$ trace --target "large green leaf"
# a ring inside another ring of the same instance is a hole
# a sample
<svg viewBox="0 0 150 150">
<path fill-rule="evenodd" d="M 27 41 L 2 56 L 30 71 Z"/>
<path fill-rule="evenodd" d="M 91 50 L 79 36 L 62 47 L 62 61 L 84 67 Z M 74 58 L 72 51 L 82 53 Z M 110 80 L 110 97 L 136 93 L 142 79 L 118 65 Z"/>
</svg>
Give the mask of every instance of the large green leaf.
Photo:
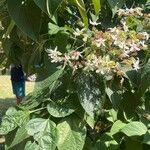
<svg viewBox="0 0 150 150">
<path fill-rule="evenodd" d="M 95 116 L 95 114 L 99 112 L 100 111 L 101 111 L 102 104 L 102 100 L 101 98 L 102 94 L 100 90 L 100 86 L 102 86 L 103 85 L 99 85 L 98 81 L 96 79 L 93 75 L 83 73 L 79 75 L 78 76 L 76 79 L 77 86 L 77 90 L 80 102 L 83 108 L 84 108 L 88 115 L 92 117 L 93 119 Z"/>
<path fill-rule="evenodd" d="M 26 122 L 29 120 L 29 112 L 27 111 L 18 111 L 14 108 L 12 107 L 8 109 L 5 116 L 3 117 L 2 122 L 0 128 L 0 135 L 4 135 L 9 133 L 9 132 L 13 130 L 17 127 L 20 126 L 20 127 Z"/>
<path fill-rule="evenodd" d="M 42 149 L 47 150 L 51 149 L 49 150 L 55 150 L 56 148 L 57 143 L 58 139 L 58 136 L 56 127 L 55 123 L 48 119 L 36 118 L 31 120 L 30 120 L 26 127 L 26 129 L 29 135 L 33 136 L 34 140 L 38 142 L 38 143 L 41 148 Z"/>
<path fill-rule="evenodd" d="M 52 90 L 53 92 L 53 87 L 54 89 L 57 81 L 62 75 L 64 71 L 64 68 L 62 68 L 58 70 L 47 78 L 46 79 L 39 82 L 36 82 L 35 88 L 34 91 L 36 93 L 41 92 L 46 89 L 49 88 L 51 92 Z"/>
<path fill-rule="evenodd" d="M 92 0 L 94 6 L 95 14 L 98 15 L 101 9 L 101 1 L 99 0 Z"/>
<path fill-rule="evenodd" d="M 39 8 L 46 13 L 51 17 L 53 16 L 51 15 L 54 15 L 64 0 L 34 0 L 34 1 Z"/>
<path fill-rule="evenodd" d="M 12 18 L 15 22 L 18 27 L 30 37 L 34 40 L 38 41 L 40 27 L 41 17 L 41 12 L 40 10 L 35 4 L 32 0 L 25 0 L 27 1 L 19 0 L 7 0 L 8 8 L 9 13 Z"/>
<path fill-rule="evenodd" d="M 27 124 L 24 125 L 18 129 L 13 140 L 11 144 L 8 148 L 9 149 L 14 146 L 20 143 L 24 140 L 28 138 L 29 136 L 27 133 L 26 128 L 25 130 L 25 125 Z"/>
<path fill-rule="evenodd" d="M 146 133 L 147 132 L 147 128 L 144 124 L 140 122 L 135 121 L 130 123 L 129 123 L 125 126 L 122 128 L 121 132 L 122 132 L 128 136 L 130 137 L 131 136 L 140 136 Z"/>
<path fill-rule="evenodd" d="M 86 134 L 86 127 L 82 124 L 80 119 L 75 116 L 71 116 L 68 118 L 66 118 L 61 121 L 58 125 L 57 127 L 59 135 L 59 139 L 57 147 L 58 147 L 58 150 L 82 150 L 85 142 Z"/>
<path fill-rule="evenodd" d="M 76 107 L 73 105 L 73 101 L 76 101 L 77 99 L 77 97 L 70 96 L 62 100 L 55 102 L 51 101 L 48 105 L 47 107 L 48 111 L 52 116 L 57 117 L 63 117 L 67 116 L 71 114 L 75 111 Z"/>
</svg>

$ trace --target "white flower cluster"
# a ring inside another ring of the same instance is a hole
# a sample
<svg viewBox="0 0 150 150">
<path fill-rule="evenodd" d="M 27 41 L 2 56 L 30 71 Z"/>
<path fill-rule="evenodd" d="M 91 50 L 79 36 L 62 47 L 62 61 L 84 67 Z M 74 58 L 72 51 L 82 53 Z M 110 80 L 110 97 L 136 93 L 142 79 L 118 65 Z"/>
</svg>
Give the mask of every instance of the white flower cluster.
<svg viewBox="0 0 150 150">
<path fill-rule="evenodd" d="M 50 49 L 47 50 L 48 54 L 48 55 L 50 58 L 52 63 L 62 63 L 66 65 L 69 65 L 73 70 L 73 72 L 80 68 L 81 68 L 87 71 L 95 71 L 97 73 L 105 74 L 110 72 L 110 71 L 116 67 L 116 63 L 115 62 L 110 60 L 109 55 L 103 57 L 99 56 L 99 57 L 94 54 L 88 55 L 88 57 L 83 59 L 82 59 L 83 57 L 82 52 L 76 51 L 75 50 L 67 53 L 62 54 L 61 52 L 57 51 L 57 46 L 54 50 Z"/>
<path fill-rule="evenodd" d="M 142 8 L 138 7 L 134 8 L 132 8 L 128 9 L 130 8 L 123 9 L 119 9 L 118 11 L 118 15 L 121 16 L 143 16 L 142 10 L 144 10 Z"/>
<path fill-rule="evenodd" d="M 101 31 L 97 30 L 95 26 L 98 24 L 94 23 L 93 24 L 94 28 L 92 30 L 83 28 L 84 29 L 79 29 L 77 28 L 73 34 L 76 38 L 82 39 L 83 46 L 79 45 L 78 47 L 82 47 L 84 51 L 81 51 L 73 50 L 67 53 L 62 53 L 57 50 L 57 46 L 53 51 L 53 49 L 49 49 L 48 51 L 51 62 L 56 63 L 61 63 L 69 66 L 73 69 L 73 73 L 74 72 L 79 69 L 82 69 L 88 71 L 95 71 L 96 73 L 100 73 L 104 75 L 107 74 L 117 73 L 117 75 L 122 75 L 122 66 L 127 66 L 132 68 L 132 67 L 136 70 L 140 69 L 140 61 L 138 57 L 137 58 L 137 53 L 142 50 L 148 49 L 148 45 L 146 45 L 146 42 L 149 38 L 149 34 L 146 32 L 138 32 L 134 30 L 129 29 L 127 24 L 126 24 L 124 17 L 122 21 L 121 19 L 121 25 L 117 27 L 111 28 L 110 28 L 106 31 Z M 137 15 L 141 16 L 142 10 L 143 9 L 139 8 L 131 9 L 133 8 L 124 10 L 120 9 L 117 14 L 124 16 L 131 15 Z"/>
</svg>

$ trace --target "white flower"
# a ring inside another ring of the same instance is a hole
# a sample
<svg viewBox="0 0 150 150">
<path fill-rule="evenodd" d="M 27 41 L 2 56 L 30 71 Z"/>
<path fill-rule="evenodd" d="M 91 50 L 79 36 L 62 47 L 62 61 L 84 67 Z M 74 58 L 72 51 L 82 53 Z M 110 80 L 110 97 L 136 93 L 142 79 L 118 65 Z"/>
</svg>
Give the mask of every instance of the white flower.
<svg viewBox="0 0 150 150">
<path fill-rule="evenodd" d="M 80 54 L 82 53 L 78 51 L 73 50 L 75 51 L 71 51 L 70 54 L 69 54 L 71 59 L 73 60 L 77 60 L 81 57 L 84 57 Z"/>
<path fill-rule="evenodd" d="M 129 50 L 125 50 L 123 54 L 123 56 L 128 58 L 129 56 L 130 51 Z"/>
<path fill-rule="evenodd" d="M 140 62 L 138 57 L 137 60 L 133 60 L 133 67 L 136 71 L 140 69 L 139 62 Z"/>
<path fill-rule="evenodd" d="M 119 41 L 117 44 L 119 47 L 120 48 L 124 50 L 128 50 L 129 48 L 126 44 L 125 40 L 124 42 Z M 115 42 L 114 43 L 115 45 Z"/>
<path fill-rule="evenodd" d="M 86 34 L 82 35 L 84 36 L 83 39 L 84 42 L 87 42 L 88 38 L 88 35 Z"/>
<path fill-rule="evenodd" d="M 129 31 L 128 26 L 127 26 L 125 21 L 122 20 L 121 22 L 123 26 L 124 31 L 127 32 Z"/>
<path fill-rule="evenodd" d="M 146 32 L 144 32 L 142 33 L 146 40 L 150 39 L 149 38 L 149 34 Z"/>
<path fill-rule="evenodd" d="M 142 11 L 143 9 L 139 7 L 137 7 L 133 10 L 139 15 L 142 16 L 143 15 Z"/>
<path fill-rule="evenodd" d="M 84 70 L 89 71 L 94 71 L 95 67 L 94 66 L 90 60 L 87 60 L 85 63 L 85 65 Z"/>
<path fill-rule="evenodd" d="M 100 23 L 98 23 L 95 21 L 89 20 L 90 24 L 94 26 L 96 26 L 102 23 L 98 22 Z"/>
<path fill-rule="evenodd" d="M 85 29 L 78 30 L 80 29 L 78 28 L 77 27 L 74 33 L 72 33 L 76 36 L 79 36 L 83 34 L 83 32 Z"/>
<path fill-rule="evenodd" d="M 100 39 L 95 40 L 95 43 L 98 48 L 102 46 L 105 46 L 105 42 L 106 40 L 102 38 L 98 38 Z"/>
<path fill-rule="evenodd" d="M 54 50 L 52 49 L 47 49 L 48 55 L 52 60 L 50 61 L 53 63 L 61 62 L 63 60 L 61 56 L 62 56 L 62 53 L 58 51 L 57 52 L 57 48 L 56 46 Z"/>
<path fill-rule="evenodd" d="M 134 43 L 130 44 L 131 48 L 130 46 L 130 51 L 133 52 L 140 51 L 140 49 L 137 44 Z"/>
<path fill-rule="evenodd" d="M 115 27 L 113 28 L 109 28 L 109 31 L 112 33 L 118 33 L 119 31 L 119 29 Z"/>
<path fill-rule="evenodd" d="M 65 53 L 64 56 L 64 61 L 65 63 L 69 63 L 70 64 L 71 63 L 70 59 L 71 59 L 69 54 L 67 53 Z"/>
<path fill-rule="evenodd" d="M 139 45 L 141 45 L 143 49 L 146 49 L 148 47 L 145 43 L 145 41 L 141 41 L 140 40 Z"/>
<path fill-rule="evenodd" d="M 119 16 L 123 14 L 124 14 L 125 10 L 124 9 L 120 9 L 117 11 Z"/>
</svg>

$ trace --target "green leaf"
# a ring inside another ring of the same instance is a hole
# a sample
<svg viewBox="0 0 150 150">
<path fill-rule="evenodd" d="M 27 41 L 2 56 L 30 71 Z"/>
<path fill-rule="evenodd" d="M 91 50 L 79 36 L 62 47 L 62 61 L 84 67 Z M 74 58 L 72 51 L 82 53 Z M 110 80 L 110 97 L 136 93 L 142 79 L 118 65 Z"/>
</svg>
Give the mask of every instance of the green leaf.
<svg viewBox="0 0 150 150">
<path fill-rule="evenodd" d="M 101 135 L 100 140 L 98 140 L 94 146 L 92 146 L 90 150 L 118 150 L 119 149 L 119 145 L 118 144 L 111 135 L 111 134 L 106 132 L 106 133 Z"/>
<path fill-rule="evenodd" d="M 7 36 L 10 36 L 10 34 L 15 26 L 15 24 L 13 20 L 12 19 L 9 25 L 5 34 L 5 39 L 9 37 Z M 5 41 L 5 40 L 4 39 L 4 41 Z"/>
<path fill-rule="evenodd" d="M 88 26 L 88 20 L 86 10 L 85 5 L 83 0 L 74 0 L 76 5 L 78 8 L 81 16 L 86 27 Z"/>
<path fill-rule="evenodd" d="M 101 111 L 102 103 L 101 94 L 102 94 L 100 90 L 100 86 L 102 86 L 98 84 L 98 82 L 94 76 L 89 74 L 82 73 L 81 75 L 80 73 L 76 79 L 77 86 L 77 90 L 80 102 L 82 106 L 85 110 L 89 116 L 91 116 L 94 120 L 95 115 Z"/>
<path fill-rule="evenodd" d="M 125 126 L 124 127 L 121 131 L 122 132 L 128 136 L 130 137 L 131 136 L 140 136 L 146 133 L 147 132 L 147 128 L 144 124 L 140 122 L 135 121 L 130 123 L 129 123 Z"/>
<path fill-rule="evenodd" d="M 121 107 L 122 105 L 121 109 L 125 112 L 128 117 L 131 116 L 129 117 L 134 117 L 132 116 L 135 112 L 136 107 L 137 108 L 140 103 L 140 99 L 141 98 L 137 97 L 138 96 L 134 94 L 130 91 L 127 91 L 123 93 L 122 98 L 122 100 Z"/>
<path fill-rule="evenodd" d="M 125 0 L 107 0 L 112 10 L 113 14 L 113 16 L 116 14 L 117 10 L 121 8 L 124 4 L 125 2 Z"/>
<path fill-rule="evenodd" d="M 12 18 L 18 27 L 30 37 L 34 40 L 37 41 L 39 36 L 40 25 L 41 19 L 41 12 L 39 8 L 37 7 L 33 1 L 29 0 L 24 1 L 20 0 L 9 0 L 7 1 L 8 9 L 9 13 Z"/>
<path fill-rule="evenodd" d="M 24 125 L 20 128 L 18 129 L 16 133 L 12 143 L 11 144 L 8 148 L 9 149 L 14 146 L 20 143 L 24 140 L 28 138 L 29 136 L 27 133 L 26 129 L 25 128 L 26 124 Z"/>
<path fill-rule="evenodd" d="M 80 119 L 75 116 L 71 116 L 69 117 L 64 119 L 59 123 L 57 127 L 59 135 L 59 139 L 57 147 L 58 147 L 58 150 L 82 150 L 85 142 L 86 134 L 86 127 L 82 124 Z"/>
<path fill-rule="evenodd" d="M 29 120 L 29 112 L 27 111 L 18 111 L 14 108 L 12 107 L 8 109 L 5 116 L 3 117 L 2 122 L 0 128 L 0 135 L 4 135 L 9 133 L 9 132 L 13 130 L 17 127 L 20 126 L 20 127 L 26 122 Z"/>
<path fill-rule="evenodd" d="M 51 101 L 47 106 L 47 109 L 50 114 L 55 117 L 64 117 L 68 116 L 74 112 L 76 108 L 75 107 L 73 104 L 72 100 L 73 102 L 73 100 L 75 101 L 78 99 L 75 99 L 71 96 L 70 96 L 66 98 L 64 102 L 64 100 L 60 100 L 58 103 L 58 101 L 56 102 Z"/>
<path fill-rule="evenodd" d="M 47 78 L 46 79 L 39 82 L 36 82 L 36 83 L 35 87 L 34 92 L 38 93 L 38 92 L 42 91 L 47 88 L 51 89 L 51 91 L 52 91 L 55 85 L 54 85 L 57 80 L 62 76 L 64 69 L 65 68 L 62 68 L 58 70 Z"/>
<path fill-rule="evenodd" d="M 121 130 L 126 124 L 119 120 L 117 120 L 113 125 L 111 128 L 111 132 L 110 130 L 111 135 L 113 135 L 121 131 Z"/>
<path fill-rule="evenodd" d="M 60 27 L 57 25 L 52 23 L 48 23 L 48 30 L 49 28 L 48 33 L 51 35 L 56 34 L 60 31 L 66 31 L 66 28 L 62 27 Z"/>
<path fill-rule="evenodd" d="M 143 146 L 141 142 L 142 141 L 136 140 L 131 139 L 133 138 L 125 137 L 125 138 L 124 142 L 125 140 L 124 146 L 126 150 L 134 150 L 132 149 L 139 150 L 144 150 Z"/>
<path fill-rule="evenodd" d="M 150 129 L 145 135 L 143 141 L 143 143 L 150 145 Z"/>
<path fill-rule="evenodd" d="M 28 141 L 25 146 L 25 149 L 23 150 L 40 150 L 39 144 L 38 146 L 36 143 L 36 142 L 31 143 L 33 142 L 29 141 Z"/>
<path fill-rule="evenodd" d="M 141 97 L 149 86 L 150 88 L 150 61 L 142 68 L 141 73 L 141 81 L 138 91 L 140 93 Z"/>
<path fill-rule="evenodd" d="M 95 14 L 95 15 L 99 15 L 99 13 L 101 9 L 101 4 L 100 0 L 92 0 L 94 6 Z"/>
<path fill-rule="evenodd" d="M 118 108 L 121 102 L 121 96 L 120 92 L 115 89 L 112 89 L 108 87 L 105 89 L 107 95 L 108 95 L 109 98 L 111 102 L 115 108 Z"/>
<path fill-rule="evenodd" d="M 116 111 L 113 109 L 109 110 L 109 111 L 107 115 L 107 120 L 109 120 L 109 121 L 114 123 L 117 119 L 117 111 Z"/>
<path fill-rule="evenodd" d="M 37 118 L 30 120 L 27 125 L 26 128 L 26 129 L 29 135 L 33 136 L 34 140 L 37 141 L 41 149 L 47 150 L 51 149 L 49 150 L 55 150 L 56 148 L 57 143 L 58 139 L 58 136 L 56 127 L 55 123 L 48 119 Z"/>
<path fill-rule="evenodd" d="M 95 120 L 86 113 L 84 115 L 84 119 L 89 126 L 90 126 L 93 130 L 96 122 L 96 120 Z"/>
<path fill-rule="evenodd" d="M 55 38 L 54 42 L 55 40 L 55 44 L 58 48 L 58 51 L 65 52 L 66 52 L 66 48 L 68 44 L 69 35 L 65 32 L 60 32 L 56 34 Z M 65 28 L 64 30 L 66 30 Z"/>
<path fill-rule="evenodd" d="M 34 0 L 34 1 L 39 8 L 51 17 L 55 14 L 60 6 L 64 0 Z"/>
</svg>

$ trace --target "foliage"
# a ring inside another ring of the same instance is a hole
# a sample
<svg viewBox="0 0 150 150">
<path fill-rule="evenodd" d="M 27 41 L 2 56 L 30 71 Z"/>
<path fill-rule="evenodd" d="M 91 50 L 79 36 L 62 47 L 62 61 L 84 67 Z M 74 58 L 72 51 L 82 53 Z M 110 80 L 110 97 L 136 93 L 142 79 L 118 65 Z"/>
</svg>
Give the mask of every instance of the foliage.
<svg viewBox="0 0 150 150">
<path fill-rule="evenodd" d="M 27 74 L 37 73 L 38 76 L 34 91 L 25 97 L 25 102 L 17 107 L 8 109 L 2 121 L 0 128 L 0 134 L 6 135 L 6 149 L 23 149 L 27 150 L 34 149 L 38 150 L 42 149 L 46 150 L 51 149 L 65 150 L 67 149 L 84 150 L 108 149 L 113 150 L 122 149 L 126 150 L 135 149 L 140 150 L 149 149 L 150 141 L 150 100 L 150 82 L 149 78 L 150 74 L 149 59 L 150 55 L 149 42 L 150 23 L 149 16 L 149 1 L 144 0 L 140 1 L 136 0 L 112 0 L 89 0 L 85 1 L 73 0 L 45 0 L 41 1 L 31 0 L 24 1 L 22 0 L 8 1 L 3 0 L 0 4 L 1 9 L 0 18 L 2 31 L 0 35 L 3 49 L 7 59 L 7 64 L 14 63 L 21 63 Z"/>
</svg>

